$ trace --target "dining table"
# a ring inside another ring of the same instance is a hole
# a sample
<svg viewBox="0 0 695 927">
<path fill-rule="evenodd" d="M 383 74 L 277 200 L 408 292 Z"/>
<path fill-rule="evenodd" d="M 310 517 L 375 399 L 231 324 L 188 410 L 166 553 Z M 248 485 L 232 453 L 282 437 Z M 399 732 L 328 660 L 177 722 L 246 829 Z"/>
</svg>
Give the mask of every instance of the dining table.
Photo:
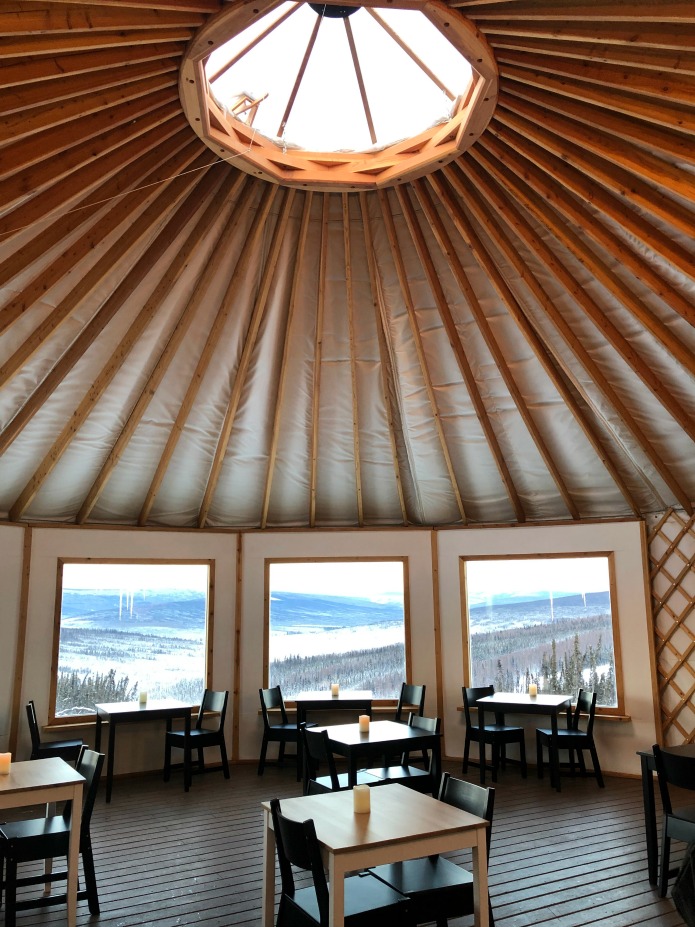
<svg viewBox="0 0 695 927">
<path fill-rule="evenodd" d="M 647 852 L 648 877 L 650 883 L 656 885 L 658 880 L 658 846 L 654 784 L 654 774 L 656 768 L 653 750 L 651 749 L 639 751 L 636 754 L 640 757 L 645 831 L 645 837 Z M 695 743 L 662 747 L 664 751 L 692 758 L 695 766 Z"/>
<path fill-rule="evenodd" d="M 550 716 L 553 736 L 549 750 L 549 760 L 551 783 L 556 790 L 560 791 L 560 779 L 558 751 L 556 746 L 558 726 L 558 715 L 566 713 L 568 728 L 571 721 L 571 711 L 572 699 L 570 695 L 558 694 L 538 694 L 534 696 L 524 693 L 495 692 L 491 695 L 478 699 L 475 704 L 478 710 L 478 722 L 481 729 L 485 724 L 485 713 L 489 711 L 498 714 L 518 713 Z M 481 762 L 481 784 L 485 781 L 485 765 Z"/>
<path fill-rule="evenodd" d="M 164 720 L 169 724 L 175 719 L 183 719 L 185 733 L 190 733 L 191 711 L 196 706 L 171 698 L 155 700 L 148 699 L 145 703 L 135 702 L 99 703 L 95 704 L 96 718 L 95 749 L 99 753 L 101 749 L 102 724 L 109 723 L 106 788 L 106 803 L 111 801 L 115 752 L 115 737 L 117 725 L 121 723 L 136 723 L 145 721 Z"/>
<path fill-rule="evenodd" d="M 85 778 L 60 757 L 53 757 L 11 763 L 9 774 L 0 775 L 0 809 L 4 810 L 41 804 L 47 805 L 60 801 L 72 801 L 71 823 L 67 864 L 67 886 L 66 891 L 68 927 L 76 927 L 80 833 Z"/>
<path fill-rule="evenodd" d="M 333 695 L 330 689 L 302 692 L 293 697 L 296 707 L 297 726 L 307 721 L 307 712 L 315 711 L 352 710 L 362 714 L 368 714 L 371 718 L 372 710 L 373 693 L 369 690 L 347 690 L 339 689 L 338 693 Z"/>
<path fill-rule="evenodd" d="M 328 870 L 329 892 L 329 927 L 344 927 L 344 879 L 349 872 L 418 857 L 471 848 L 474 880 L 474 927 L 489 927 L 486 835 L 487 821 L 412 789 L 395 783 L 370 789 L 370 810 L 367 814 L 354 812 L 352 790 L 281 799 L 281 811 L 285 816 L 298 821 L 313 819 L 323 858 Z M 262 802 L 264 818 L 262 916 L 262 927 L 273 927 L 275 902 L 275 842 L 269 800 Z"/>
<path fill-rule="evenodd" d="M 346 758 L 348 767 L 348 784 L 354 786 L 357 780 L 358 761 L 362 759 L 368 762 L 378 760 L 385 756 L 406 753 L 410 751 L 431 750 L 433 754 L 432 775 L 436 788 L 441 775 L 441 733 L 428 731 L 401 723 L 392 721 L 371 721 L 367 731 L 361 730 L 359 723 L 326 726 L 330 748 L 333 753 Z"/>
</svg>

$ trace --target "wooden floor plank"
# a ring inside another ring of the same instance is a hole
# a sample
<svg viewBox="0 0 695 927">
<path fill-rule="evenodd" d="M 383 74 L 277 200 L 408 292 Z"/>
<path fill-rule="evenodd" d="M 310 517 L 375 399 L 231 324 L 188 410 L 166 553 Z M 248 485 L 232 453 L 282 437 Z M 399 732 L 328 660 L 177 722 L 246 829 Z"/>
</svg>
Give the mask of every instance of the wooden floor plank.
<svg viewBox="0 0 695 927">
<path fill-rule="evenodd" d="M 85 901 L 78 906 L 78 927 L 255 927 L 259 926 L 262 879 L 262 818 L 259 801 L 275 796 L 286 797 L 301 794 L 291 762 L 284 769 L 267 766 L 264 777 L 257 777 L 255 765 L 235 766 L 229 782 L 217 773 L 194 778 L 190 793 L 184 793 L 180 776 L 164 784 L 157 774 L 116 780 L 112 802 L 107 805 L 101 791 L 94 813 L 92 832 L 102 915 L 91 919 Z M 669 897 L 662 900 L 647 879 L 641 789 L 638 780 L 607 778 L 604 790 L 592 779 L 563 779 L 561 793 L 552 790 L 547 779 L 521 779 L 517 768 L 501 771 L 496 789 L 490 872 L 491 894 L 497 927 L 670 927 L 684 927 Z M 57 927 L 65 922 L 63 907 L 18 912 L 17 927 Z M 469 927 L 471 917 L 449 922 L 451 927 Z M 462 851 L 451 858 L 465 864 L 471 853 Z M 446 763 L 451 774 L 460 776 L 460 766 Z M 674 843 L 675 862 L 683 848 Z M 477 769 L 465 777 L 477 782 Z"/>
</svg>

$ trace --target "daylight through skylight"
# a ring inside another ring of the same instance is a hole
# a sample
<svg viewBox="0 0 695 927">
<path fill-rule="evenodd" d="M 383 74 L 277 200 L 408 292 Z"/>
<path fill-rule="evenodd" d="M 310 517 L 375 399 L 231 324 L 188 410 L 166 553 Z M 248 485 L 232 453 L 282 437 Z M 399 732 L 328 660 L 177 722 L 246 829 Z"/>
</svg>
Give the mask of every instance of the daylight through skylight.
<svg viewBox="0 0 695 927">
<path fill-rule="evenodd" d="M 205 71 L 211 94 L 223 110 L 283 147 L 329 152 L 378 149 L 450 120 L 455 102 L 468 92 L 472 78 L 470 65 L 462 55 L 421 12 L 414 10 L 323 7 L 304 3 L 283 3 L 223 44 L 207 60 Z"/>
</svg>

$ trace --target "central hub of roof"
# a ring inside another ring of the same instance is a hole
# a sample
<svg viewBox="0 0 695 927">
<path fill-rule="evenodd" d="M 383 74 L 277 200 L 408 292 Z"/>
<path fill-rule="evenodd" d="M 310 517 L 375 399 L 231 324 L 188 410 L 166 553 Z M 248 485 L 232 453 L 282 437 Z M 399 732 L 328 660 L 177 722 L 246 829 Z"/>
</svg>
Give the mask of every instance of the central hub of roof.
<svg viewBox="0 0 695 927">
<path fill-rule="evenodd" d="M 317 3 L 238 0 L 210 19 L 194 38 L 181 65 L 180 91 L 183 107 L 192 126 L 209 147 L 244 170 L 276 183 L 327 190 L 367 189 L 397 184 L 423 175 L 458 157 L 482 133 L 492 116 L 497 96 L 497 70 L 491 49 L 467 19 L 442 3 L 377 0 L 368 7 L 335 3 Z"/>
</svg>

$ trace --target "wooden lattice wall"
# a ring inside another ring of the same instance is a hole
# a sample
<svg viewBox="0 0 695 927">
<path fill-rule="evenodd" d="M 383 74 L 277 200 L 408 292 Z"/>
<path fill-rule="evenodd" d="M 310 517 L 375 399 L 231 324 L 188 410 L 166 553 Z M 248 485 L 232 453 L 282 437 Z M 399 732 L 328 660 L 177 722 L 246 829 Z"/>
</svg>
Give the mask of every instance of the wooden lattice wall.
<svg viewBox="0 0 695 927">
<path fill-rule="evenodd" d="M 655 640 L 655 648 L 663 743 L 672 745 L 695 741 L 695 518 L 670 509 L 654 525 L 648 533 L 650 572 L 650 583 Z"/>
</svg>

